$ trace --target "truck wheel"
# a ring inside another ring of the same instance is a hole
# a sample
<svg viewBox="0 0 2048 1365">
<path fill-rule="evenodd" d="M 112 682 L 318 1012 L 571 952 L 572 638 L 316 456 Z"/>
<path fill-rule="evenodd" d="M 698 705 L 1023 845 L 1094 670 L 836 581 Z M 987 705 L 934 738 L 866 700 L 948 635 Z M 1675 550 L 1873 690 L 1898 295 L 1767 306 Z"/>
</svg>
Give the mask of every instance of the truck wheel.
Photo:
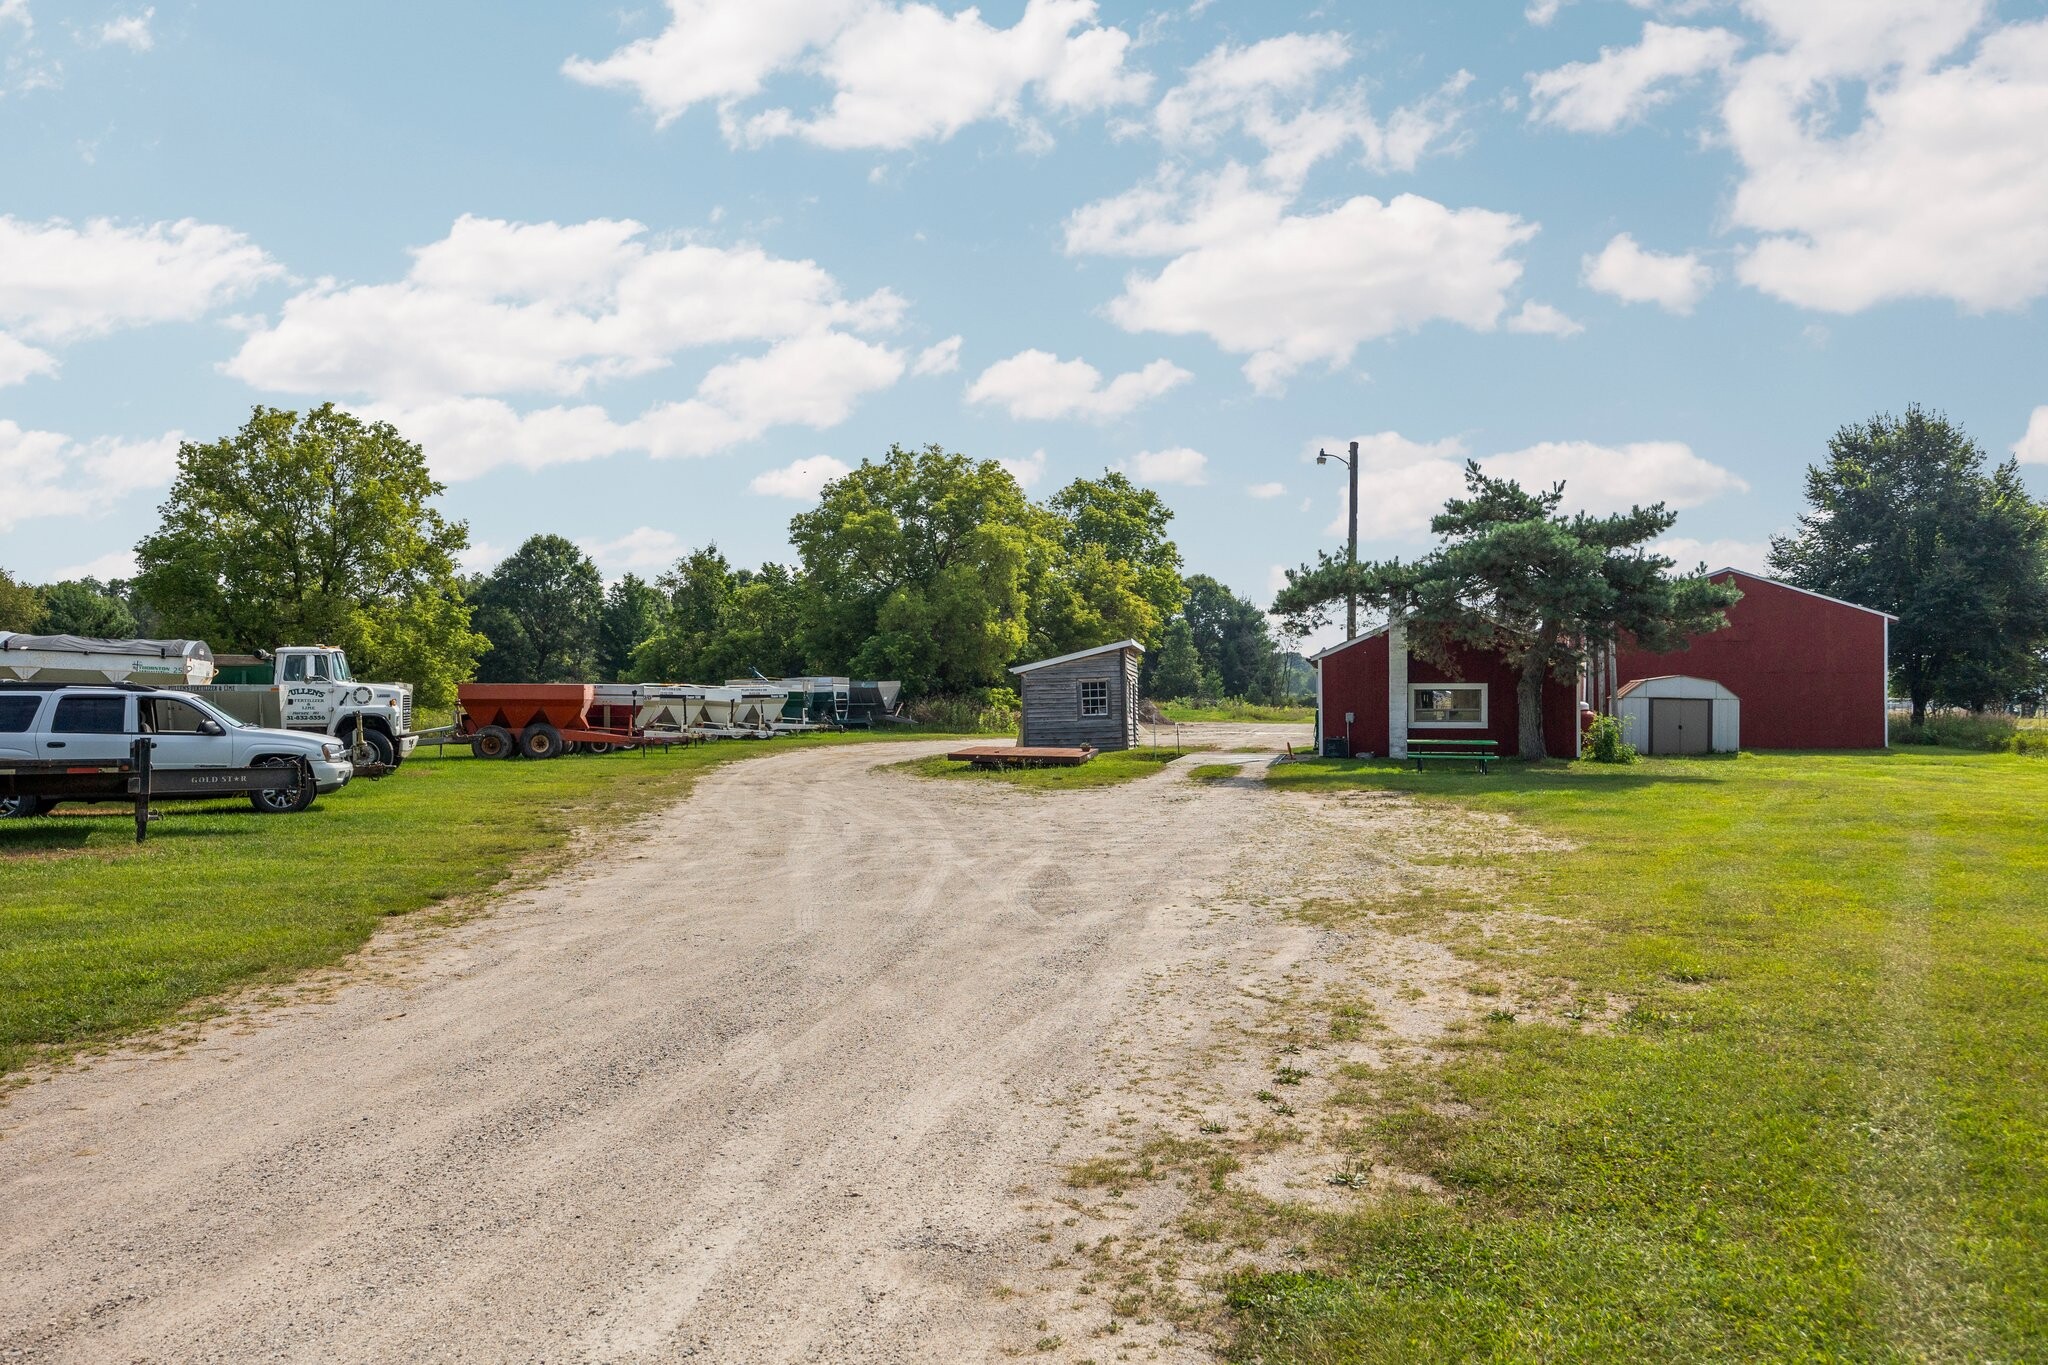
<svg viewBox="0 0 2048 1365">
<path fill-rule="evenodd" d="M 315 787 L 305 766 L 289 757 L 274 756 L 257 760 L 253 766 L 260 768 L 287 767 L 292 771 L 292 783 L 283 789 L 249 792 L 249 798 L 253 808 L 259 813 L 273 815 L 302 812 L 311 805 L 315 795 Z"/>
<path fill-rule="evenodd" d="M 0 796 L 0 819 L 20 819 L 31 818 L 43 812 L 43 802 L 41 798 L 31 795 Z"/>
<path fill-rule="evenodd" d="M 382 731 L 365 728 L 360 743 L 351 743 L 349 755 L 351 762 L 357 766 L 375 765 L 389 767 L 396 764 L 396 746 Z M 348 734 L 349 730 L 345 727 L 343 733 Z"/>
<path fill-rule="evenodd" d="M 512 757 L 517 751 L 517 746 L 509 730 L 498 726 L 487 726 L 474 735 L 471 742 L 473 756 L 480 759 L 499 759 Z"/>
<path fill-rule="evenodd" d="M 583 752 L 594 755 L 601 755 L 611 753 L 614 746 L 608 742 L 595 741 L 582 744 Z"/>
<path fill-rule="evenodd" d="M 562 755 L 565 742 L 555 728 L 545 722 L 539 722 L 523 730 L 519 742 L 520 752 L 529 759 L 550 759 Z"/>
</svg>

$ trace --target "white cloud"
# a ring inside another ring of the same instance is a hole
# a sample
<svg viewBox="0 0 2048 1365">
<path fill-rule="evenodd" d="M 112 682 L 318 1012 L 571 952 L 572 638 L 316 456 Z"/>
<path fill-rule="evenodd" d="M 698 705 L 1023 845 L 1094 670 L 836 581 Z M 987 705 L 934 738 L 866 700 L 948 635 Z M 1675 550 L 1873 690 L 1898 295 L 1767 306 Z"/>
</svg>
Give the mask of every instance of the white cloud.
<svg viewBox="0 0 2048 1365">
<path fill-rule="evenodd" d="M 284 273 L 283 268 L 243 235 L 228 228 L 185 220 L 130 227 L 97 218 L 77 227 L 61 219 L 35 223 L 0 214 L 0 323 L 31 340 L 61 343 L 132 326 L 192 320 Z"/>
<path fill-rule="evenodd" d="M 104 582 L 134 578 L 139 568 L 134 549 L 118 549 L 100 555 L 90 560 L 60 567 L 49 572 L 45 577 L 46 581 L 60 582 L 89 578 Z"/>
<path fill-rule="evenodd" d="M 970 402 L 995 404 L 1004 407 L 1013 418 L 1047 420 L 1078 416 L 1104 420 L 1126 415 L 1141 404 L 1166 393 L 1193 378 L 1191 373 L 1161 358 L 1138 370 L 1120 375 L 1104 385 L 1102 373 L 1081 359 L 1062 361 L 1053 353 L 1031 349 L 990 365 L 971 385 L 966 393 Z"/>
<path fill-rule="evenodd" d="M 23 428 L 11 420 L 0 418 L 0 485 L 9 495 L 0 499 L 0 531 L 7 531 L 26 521 L 41 517 L 82 515 L 106 511 L 111 503 L 130 493 L 167 485 L 175 473 L 177 451 L 183 435 L 175 431 L 154 439 L 132 440 L 105 438 L 82 443 L 60 433 Z"/>
<path fill-rule="evenodd" d="M 1041 481 L 1047 469 L 1047 453 L 1042 449 L 1036 449 L 1030 456 L 1020 459 L 998 459 L 999 463 L 1011 474 L 1021 488 L 1030 489 Z"/>
<path fill-rule="evenodd" d="M 828 454 L 798 460 L 781 468 L 764 471 L 748 483 L 749 491 L 757 494 L 808 501 L 816 500 L 825 484 L 851 473 L 851 467 Z"/>
<path fill-rule="evenodd" d="M 456 556 L 457 569 L 464 574 L 488 573 L 510 553 L 504 547 L 487 541 L 476 541 L 469 545 Z"/>
<path fill-rule="evenodd" d="M 1361 195 L 1323 213 L 1284 214 L 1279 200 L 1253 192 L 1254 202 L 1212 210 L 1233 224 L 1228 231 L 1203 230 L 1202 240 L 1151 276 L 1132 274 L 1108 312 L 1125 330 L 1205 335 L 1226 350 L 1248 356 L 1244 373 L 1261 392 L 1274 392 L 1300 366 L 1318 361 L 1342 367 L 1363 342 L 1444 320 L 1487 331 L 1497 326 L 1523 265 L 1510 254 L 1538 230 L 1509 213 L 1454 208 L 1408 193 L 1387 202 Z M 1169 240 L 1135 222 L 1130 230 L 1149 241 Z"/>
<path fill-rule="evenodd" d="M 1528 77 L 1532 102 L 1529 118 L 1580 132 L 1607 133 L 1638 120 L 1650 110 L 1674 97 L 1674 87 L 1708 72 L 1726 69 L 1742 46 L 1742 39 L 1725 30 L 1670 26 L 1648 22 L 1637 45 L 1627 48 L 1602 48 L 1598 60 L 1573 63 Z"/>
<path fill-rule="evenodd" d="M 97 42 L 102 45 L 121 45 L 138 52 L 149 51 L 155 44 L 151 26 L 155 11 L 152 6 L 135 15 L 118 16 L 101 24 L 97 30 Z"/>
<path fill-rule="evenodd" d="M 1567 337 L 1578 335 L 1584 331 L 1584 326 L 1553 306 L 1535 301 L 1525 301 L 1522 307 L 1513 315 L 1507 318 L 1503 324 L 1507 331 L 1525 334 Z"/>
<path fill-rule="evenodd" d="M 0 25 L 11 25 L 19 28 L 19 36 L 24 40 L 34 33 L 34 22 L 29 6 L 28 0 L 0 0 Z"/>
<path fill-rule="evenodd" d="M 1703 563 L 1711 570 L 1734 568 L 1768 576 L 1768 541 L 1754 542 L 1731 539 L 1702 540 L 1690 537 L 1668 537 L 1652 544 L 1649 549 L 1674 560 L 1679 571 L 1689 571 Z"/>
<path fill-rule="evenodd" d="M 650 576 L 664 571 L 685 555 L 689 547 L 675 534 L 667 530 L 641 526 L 614 540 L 582 543 L 582 547 L 609 581 L 629 572 Z"/>
<path fill-rule="evenodd" d="M 522 413 L 501 399 L 477 396 L 436 399 L 420 403 L 373 403 L 362 409 L 364 415 L 389 421 L 423 447 L 438 477 L 450 481 L 475 477 L 502 466 L 530 468 L 585 461 L 637 449 L 660 459 L 709 455 L 756 438 L 777 425 L 803 425 L 824 430 L 845 420 L 858 398 L 896 383 L 905 369 L 902 353 L 839 333 L 825 332 L 793 338 L 760 355 L 727 362 L 709 370 L 691 399 L 654 406 L 632 421 L 616 422 L 600 405 L 558 406 Z"/>
<path fill-rule="evenodd" d="M 58 364 L 52 355 L 0 332 L 0 388 L 20 383 L 34 376 L 55 374 Z"/>
<path fill-rule="evenodd" d="M 970 124 L 996 117 L 1035 135 L 1027 108 L 1059 113 L 1101 108 L 1143 97 L 1149 78 L 1124 66 L 1131 39 L 1122 29 L 1098 25 L 1096 0 L 1029 0 L 1015 25 L 994 28 L 972 7 L 950 15 L 928 4 L 859 0 L 669 0 L 670 20 L 661 34 L 630 43 L 601 60 L 570 59 L 562 69 L 570 78 L 590 85 L 631 90 L 662 125 L 700 103 L 716 103 L 729 141 L 754 144 L 791 135 L 833 148 L 893 149 L 950 137 Z M 829 102 L 807 115 L 782 106 L 751 113 L 740 107 L 777 75 L 801 70 L 816 75 L 833 90 Z"/>
<path fill-rule="evenodd" d="M 751 245 L 731 248 L 649 241 L 643 225 L 627 220 L 523 224 L 463 216 L 440 241 L 415 250 L 408 275 L 395 284 L 345 286 L 325 279 L 288 300 L 275 324 L 258 323 L 225 370 L 255 387 L 284 392 L 370 394 L 391 401 L 524 391 L 572 395 L 599 381 L 641 375 L 666 367 L 675 351 L 697 346 L 783 338 L 838 325 L 872 332 L 897 325 L 904 302 L 887 289 L 849 302 L 831 276 L 813 261 L 776 258 Z"/>
<path fill-rule="evenodd" d="M 1246 490 L 1247 495 L 1255 499 L 1266 500 L 1284 496 L 1287 491 L 1286 486 L 1279 482 L 1265 482 L 1248 486 Z"/>
<path fill-rule="evenodd" d="M 1731 206 L 1731 221 L 1763 235 L 1736 269 L 1743 282 L 1798 306 L 1847 314 L 1896 298 L 1942 298 L 1974 310 L 2019 309 L 2048 292 L 2048 288 L 2048 20 L 2006 25 L 1985 35 L 1968 62 L 1936 66 L 1969 32 L 1983 10 L 1972 3 L 1876 5 L 1862 23 L 1833 4 L 1804 9 L 1749 0 L 1794 42 L 1788 51 L 1749 63 L 1724 106 L 1729 139 L 1745 170 Z M 1843 73 L 1865 76 L 1861 118 L 1850 131 L 1832 136 L 1828 115 L 1840 106 Z"/>
<path fill-rule="evenodd" d="M 1152 126 L 1166 147 L 1182 151 L 1210 146 L 1240 130 L 1267 150 L 1260 173 L 1277 185 L 1297 188 L 1316 162 L 1355 146 L 1361 164 L 1375 170 L 1411 170 L 1428 151 L 1453 143 L 1460 118 L 1459 98 L 1472 81 L 1469 73 L 1460 72 L 1435 92 L 1412 105 L 1399 108 L 1383 123 L 1370 112 L 1363 85 L 1353 85 L 1320 104 L 1315 100 L 1321 79 L 1347 66 L 1353 55 L 1342 35 L 1286 33 L 1242 47 L 1219 46 L 1186 70 L 1184 81 L 1161 98 L 1153 113 Z"/>
<path fill-rule="evenodd" d="M 920 352 L 911 367 L 911 374 L 919 376 L 931 376 L 951 373 L 958 370 L 963 342 L 962 336 L 955 335 L 926 348 Z"/>
<path fill-rule="evenodd" d="M 1206 483 L 1207 457 L 1199 451 L 1185 447 L 1175 447 L 1163 450 L 1140 452 L 1129 460 L 1130 471 L 1144 483 L 1197 486 Z"/>
<path fill-rule="evenodd" d="M 2011 448 L 2012 453 L 2023 463 L 2048 464 L 2048 404 L 2033 409 L 2026 432 Z"/>
<path fill-rule="evenodd" d="M 1599 254 L 1582 257 L 1582 278 L 1588 287 L 1632 303 L 1654 303 L 1671 312 L 1687 316 L 1712 285 L 1713 271 L 1693 254 L 1669 255 L 1646 250 L 1627 232 L 1616 235 Z"/>
<path fill-rule="evenodd" d="M 1531 491 L 1565 480 L 1567 509 L 1603 513 L 1660 501 L 1677 510 L 1696 506 L 1720 496 L 1746 492 L 1749 486 L 1737 475 L 1698 456 L 1684 442 L 1658 441 L 1609 446 L 1583 441 L 1549 442 L 1481 458 L 1481 466 L 1490 476 L 1514 478 Z M 1456 438 L 1421 443 L 1394 431 L 1360 437 L 1360 525 L 1362 537 L 1415 541 L 1428 539 L 1430 521 L 1450 498 L 1463 495 L 1467 446 Z M 1337 514 L 1325 534 L 1344 535 L 1343 492 L 1336 494 Z"/>
</svg>

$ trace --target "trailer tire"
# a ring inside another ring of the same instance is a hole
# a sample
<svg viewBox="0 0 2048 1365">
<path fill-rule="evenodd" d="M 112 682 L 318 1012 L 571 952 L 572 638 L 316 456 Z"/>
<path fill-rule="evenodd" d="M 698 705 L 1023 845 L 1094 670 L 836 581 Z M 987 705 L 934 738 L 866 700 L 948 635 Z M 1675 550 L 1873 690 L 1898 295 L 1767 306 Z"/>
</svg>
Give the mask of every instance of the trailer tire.
<svg viewBox="0 0 2048 1365">
<path fill-rule="evenodd" d="M 18 795 L 0 796 L 0 819 L 22 819 L 31 818 L 42 813 L 45 808 L 44 800 L 38 796 L 16 794 Z"/>
<path fill-rule="evenodd" d="M 510 731 L 500 726 L 487 726 L 477 732 L 471 739 L 472 756 L 481 759 L 501 759 L 513 757 L 518 751 L 518 747 Z"/>
<path fill-rule="evenodd" d="M 521 734 L 519 741 L 520 752 L 529 759 L 541 760 L 559 757 L 564 751 L 565 742 L 556 728 L 545 722 L 538 722 L 526 728 Z"/>
<path fill-rule="evenodd" d="M 584 743 L 580 746 L 583 752 L 593 755 L 601 755 L 611 753 L 614 746 L 608 742 L 595 741 Z"/>
<path fill-rule="evenodd" d="M 258 813 L 268 815 L 294 814 L 303 812 L 312 804 L 317 792 L 309 768 L 298 760 L 281 755 L 257 759 L 251 766 L 261 768 L 288 766 L 294 771 L 294 784 L 278 791 L 255 791 L 249 793 L 250 804 Z"/>
</svg>

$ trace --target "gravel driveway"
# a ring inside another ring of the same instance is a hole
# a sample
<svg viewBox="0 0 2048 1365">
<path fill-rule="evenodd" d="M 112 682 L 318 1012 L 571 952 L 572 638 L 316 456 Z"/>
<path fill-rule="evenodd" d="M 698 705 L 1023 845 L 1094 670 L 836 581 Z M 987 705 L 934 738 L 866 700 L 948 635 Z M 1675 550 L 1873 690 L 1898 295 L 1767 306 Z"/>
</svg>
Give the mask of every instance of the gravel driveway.
<svg viewBox="0 0 2048 1365">
<path fill-rule="evenodd" d="M 1049 794 L 915 777 L 893 766 L 933 744 L 833 748 L 764 756 L 709 773 L 688 800 L 639 824 L 603 858 L 571 867 L 393 963 L 370 954 L 340 989 L 211 1027 L 196 1046 L 113 1056 L 21 1089 L 0 1113 L 0 1358 L 56 1359 L 965 1361 L 1031 1347 L 1038 1310 L 998 1289 L 1027 1274 L 1044 1190 L 1057 1187 L 1078 1098 L 1119 1084 L 1102 1040 L 1159 1014 L 1158 980 L 1198 958 L 1295 951 L 1275 916 L 1221 923 L 1213 907 L 1232 884 L 1277 882 L 1349 843 L 1372 809 L 1186 780 L 1187 761 L 1128 786 Z"/>
</svg>

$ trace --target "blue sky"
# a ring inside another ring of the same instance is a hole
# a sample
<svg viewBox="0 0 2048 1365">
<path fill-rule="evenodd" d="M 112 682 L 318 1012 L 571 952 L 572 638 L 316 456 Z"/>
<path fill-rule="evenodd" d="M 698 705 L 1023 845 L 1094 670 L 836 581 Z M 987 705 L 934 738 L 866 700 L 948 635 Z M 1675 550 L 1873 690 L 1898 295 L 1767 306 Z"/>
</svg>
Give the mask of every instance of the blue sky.
<svg viewBox="0 0 2048 1365">
<path fill-rule="evenodd" d="M 585 543 L 608 573 L 647 572 L 711 538 L 741 562 L 787 555 L 786 524 L 826 475 L 902 441 L 1008 460 L 1041 496 L 1073 476 L 1122 467 L 1168 497 L 1188 564 L 1264 601 L 1278 570 L 1338 541 L 1342 471 L 1309 463 L 1316 445 L 1363 439 L 1365 554 L 1413 554 L 1467 454 L 1531 482 L 1564 477 L 1585 506 L 1671 501 L 1680 558 L 1748 562 L 1798 514 L 1801 472 L 1839 424 L 1917 401 L 1959 418 L 1996 457 L 2016 448 L 2048 491 L 2048 10 L 2013 0 L 1547 0 L 1446 5 L 991 0 L 975 12 L 945 0 L 687 0 L 619 6 L 0 2 L 0 566 L 31 579 L 120 567 L 168 483 L 176 440 L 229 433 L 253 405 L 335 401 L 389 418 L 425 446 L 485 564 L 539 530 Z"/>
</svg>

